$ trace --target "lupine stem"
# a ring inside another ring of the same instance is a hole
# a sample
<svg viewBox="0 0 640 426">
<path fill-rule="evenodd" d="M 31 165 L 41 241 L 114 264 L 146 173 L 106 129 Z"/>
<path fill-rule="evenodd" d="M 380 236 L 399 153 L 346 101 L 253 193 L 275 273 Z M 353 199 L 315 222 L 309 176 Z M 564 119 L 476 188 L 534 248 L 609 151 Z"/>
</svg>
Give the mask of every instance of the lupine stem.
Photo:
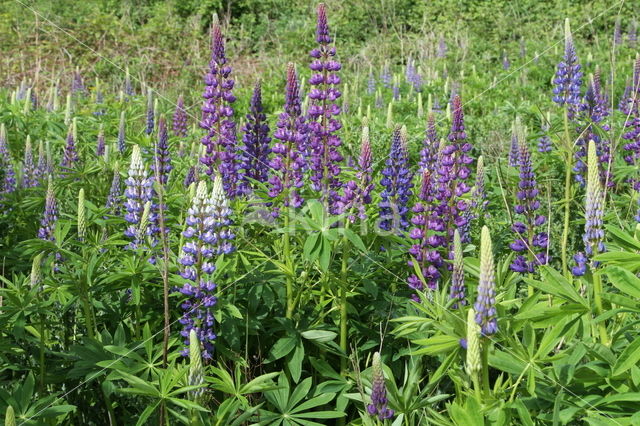
<svg viewBox="0 0 640 426">
<path fill-rule="evenodd" d="M 564 208 L 564 220 L 561 247 L 561 257 L 563 274 L 568 278 L 571 278 L 568 266 L 568 243 L 570 219 L 571 186 L 572 162 L 573 157 L 572 152 L 572 146 L 569 134 L 568 111 L 565 106 L 564 123 L 565 153 L 565 175 Z"/>
<path fill-rule="evenodd" d="M 347 371 L 347 354 L 348 348 L 347 344 L 348 332 L 348 313 L 347 304 L 348 282 L 347 274 L 348 272 L 348 261 L 350 253 L 350 242 L 345 233 L 342 240 L 342 245 L 343 249 L 342 258 L 340 285 L 340 348 L 345 352 L 345 357 L 341 358 L 341 375 L 346 377 Z M 346 220 L 345 231 L 347 231 L 349 221 Z"/>
<path fill-rule="evenodd" d="M 285 231 L 283 235 L 283 254 L 285 258 L 285 264 L 287 268 L 286 277 L 286 296 L 287 300 L 286 317 L 288 319 L 292 319 L 294 308 L 293 285 L 293 279 L 292 275 L 293 263 L 291 257 L 290 246 L 289 215 L 290 211 L 289 207 L 285 207 L 285 212 L 284 223 Z"/>
<path fill-rule="evenodd" d="M 46 373 L 45 366 L 45 315 L 40 313 L 40 351 L 39 355 L 40 359 L 40 378 L 39 391 L 42 395 L 44 391 L 45 379 L 45 371 Z"/>
<path fill-rule="evenodd" d="M 599 317 L 604 311 L 601 295 L 603 291 L 602 279 L 600 275 L 595 270 L 592 276 L 593 282 L 594 300 L 596 307 L 596 313 Z M 598 328 L 600 337 L 600 343 L 606 346 L 609 342 L 608 336 L 606 328 L 604 321 L 600 321 L 598 324 Z"/>
<path fill-rule="evenodd" d="M 490 341 L 488 339 L 483 342 L 482 355 L 482 379 L 485 398 L 488 400 L 490 396 L 490 384 L 489 380 L 488 359 L 489 345 Z"/>
</svg>

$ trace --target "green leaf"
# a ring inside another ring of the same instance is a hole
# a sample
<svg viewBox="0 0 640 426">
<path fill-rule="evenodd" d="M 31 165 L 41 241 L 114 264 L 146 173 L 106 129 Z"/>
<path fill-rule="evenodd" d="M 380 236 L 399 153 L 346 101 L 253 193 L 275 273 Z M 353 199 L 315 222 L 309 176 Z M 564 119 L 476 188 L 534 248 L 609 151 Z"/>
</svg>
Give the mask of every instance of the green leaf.
<svg viewBox="0 0 640 426">
<path fill-rule="evenodd" d="M 616 376 L 620 375 L 628 370 L 635 365 L 640 361 L 640 337 L 637 337 L 630 345 L 626 347 L 622 353 L 618 358 L 613 368 L 612 376 Z"/>
<path fill-rule="evenodd" d="M 295 383 L 299 382 L 302 370 L 302 364 L 304 357 L 304 347 L 301 341 L 298 341 L 294 351 L 287 364 L 291 373 L 291 377 Z"/>
<path fill-rule="evenodd" d="M 619 266 L 609 266 L 604 270 L 613 285 L 621 291 L 626 294 L 637 299 L 640 299 L 640 278 L 636 277 L 633 273 Z"/>
<path fill-rule="evenodd" d="M 325 343 L 334 340 L 337 335 L 337 333 L 331 331 L 325 330 L 308 330 L 301 333 L 302 337 L 309 340 L 315 341 L 321 343 Z"/>
<path fill-rule="evenodd" d="M 298 340 L 294 337 L 282 337 L 275 343 L 270 352 L 269 356 L 265 362 L 271 362 L 279 359 L 285 356 L 291 352 L 295 347 Z"/>
<path fill-rule="evenodd" d="M 454 336 L 444 335 L 439 335 L 425 339 L 421 339 L 413 340 L 413 343 L 424 347 L 413 352 L 412 355 L 431 355 L 447 353 L 459 347 L 459 338 Z"/>
<path fill-rule="evenodd" d="M 348 240 L 359 250 L 362 252 L 367 253 L 367 250 L 361 238 L 351 230 L 349 229 L 343 229 L 343 231 Z"/>
</svg>

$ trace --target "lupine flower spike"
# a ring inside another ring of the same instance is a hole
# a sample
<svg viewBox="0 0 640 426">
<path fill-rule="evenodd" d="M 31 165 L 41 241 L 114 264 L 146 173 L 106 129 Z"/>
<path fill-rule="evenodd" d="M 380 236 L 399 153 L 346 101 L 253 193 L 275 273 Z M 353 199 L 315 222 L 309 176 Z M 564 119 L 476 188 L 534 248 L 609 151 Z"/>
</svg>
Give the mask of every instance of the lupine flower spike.
<svg viewBox="0 0 640 426">
<path fill-rule="evenodd" d="M 64 149 L 63 158 L 61 164 L 61 168 L 66 172 L 73 170 L 75 166 L 79 161 L 79 157 L 76 146 L 77 128 L 77 118 L 74 118 L 71 125 L 69 127 L 66 140 L 66 144 Z"/>
<path fill-rule="evenodd" d="M 188 385 L 191 386 L 200 386 L 204 385 L 204 371 L 201 352 L 200 343 L 196 330 L 192 328 L 189 333 L 189 354 L 190 362 L 189 366 Z M 198 402 L 204 391 L 203 387 L 190 391 L 189 394 L 193 401 Z"/>
<path fill-rule="evenodd" d="M 310 65 L 312 73 L 309 82 L 313 87 L 309 92 L 310 105 L 308 111 L 310 134 L 308 151 L 310 156 L 311 185 L 314 190 L 319 192 L 320 196 L 328 210 L 335 212 L 332 207 L 338 196 L 338 191 L 341 185 L 338 179 L 341 169 L 339 164 L 344 159 L 337 149 L 341 146 L 341 138 L 336 134 L 343 126 L 337 118 L 341 111 L 336 102 L 341 97 L 341 92 L 337 87 L 341 81 L 337 73 L 341 68 L 341 64 L 335 60 L 336 50 L 331 44 L 332 40 L 329 34 L 325 4 L 319 3 L 317 11 L 316 41 L 320 46 L 311 50 L 310 55 L 313 59 Z"/>
<path fill-rule="evenodd" d="M 85 203 L 85 193 L 83 188 L 81 188 L 78 195 L 77 218 L 77 236 L 79 241 L 84 241 L 86 234 L 86 226 Z"/>
<path fill-rule="evenodd" d="M 366 220 L 366 205 L 371 204 L 371 192 L 373 188 L 372 177 L 372 156 L 369 135 L 368 121 L 365 116 L 363 123 L 361 142 L 361 150 L 356 169 L 356 173 L 355 180 L 350 180 L 345 186 L 344 193 L 339 202 L 339 211 L 347 214 L 348 219 L 353 223 L 356 219 L 356 212 L 359 219 Z"/>
<path fill-rule="evenodd" d="M 162 185 L 167 185 L 169 174 L 173 168 L 171 162 L 171 158 L 168 141 L 168 136 L 165 118 L 161 116 L 158 122 L 158 137 L 155 146 L 155 150 L 154 163 L 151 168 L 157 178 Z"/>
<path fill-rule="evenodd" d="M 253 95 L 250 102 L 249 112 L 246 116 L 246 124 L 242 127 L 243 135 L 243 146 L 240 159 L 242 164 L 243 174 L 243 191 L 248 192 L 252 185 L 251 179 L 262 183 L 267 181 L 269 168 L 268 159 L 270 152 L 269 146 L 271 139 L 268 135 L 270 130 L 266 120 L 266 115 L 263 110 L 261 85 L 259 81 L 254 86 Z"/>
<path fill-rule="evenodd" d="M 174 136 L 182 138 L 186 137 L 188 133 L 187 129 L 188 125 L 188 118 L 187 113 L 184 106 L 184 99 L 182 94 L 178 98 L 176 108 L 173 115 L 173 132 Z"/>
<path fill-rule="evenodd" d="M 55 224 L 57 220 L 57 204 L 51 176 L 48 177 L 48 186 L 45 199 L 45 209 L 40 223 L 40 227 L 36 236 L 40 239 L 55 242 Z"/>
<path fill-rule="evenodd" d="M 145 204 L 151 202 L 153 180 L 149 177 L 146 169 L 143 163 L 139 146 L 134 145 L 127 179 L 125 181 L 126 187 L 125 194 L 126 200 L 124 206 L 126 211 L 125 216 L 125 220 L 130 224 L 123 234 L 133 241 L 126 247 L 130 249 L 139 249 L 144 242 L 142 236 L 150 234 L 151 229 L 144 229 L 142 233 L 139 231 L 142 220 Z"/>
<path fill-rule="evenodd" d="M 574 46 L 568 18 L 565 21 L 565 49 L 562 61 L 558 64 L 555 78 L 553 82 L 555 84 L 553 101 L 562 106 L 566 105 L 569 119 L 573 119 L 577 114 L 580 103 L 580 93 L 583 75 Z"/>
<path fill-rule="evenodd" d="M 484 225 L 481 232 L 480 259 L 480 274 L 477 292 L 477 296 L 474 308 L 476 312 L 475 321 L 481 327 L 482 336 L 489 336 L 494 334 L 498 331 L 497 318 L 497 313 L 495 305 L 495 272 L 491 238 L 489 229 Z"/>
<path fill-rule="evenodd" d="M 33 154 L 30 136 L 27 136 L 25 147 L 23 164 L 23 168 L 22 187 L 27 188 L 34 187 L 38 185 L 37 171 L 36 166 L 34 163 Z"/>
<path fill-rule="evenodd" d="M 148 136 L 153 133 L 155 126 L 155 110 L 154 105 L 153 92 L 151 88 L 147 88 L 147 103 L 146 120 L 146 124 L 145 132 Z"/>
<path fill-rule="evenodd" d="M 381 200 L 379 204 L 380 212 L 380 220 L 379 227 L 386 231 L 392 231 L 400 234 L 407 229 L 409 224 L 407 218 L 408 208 L 407 204 L 412 192 L 412 174 L 409 168 L 409 162 L 406 144 L 403 140 L 400 127 L 396 127 L 393 132 L 390 154 L 385 162 L 386 166 L 382 172 L 383 177 L 380 183 L 384 188 L 381 194 Z"/>
<path fill-rule="evenodd" d="M 227 64 L 224 40 L 219 22 L 215 22 L 212 29 L 212 52 L 208 72 L 205 76 L 205 89 L 203 94 L 202 119 L 199 126 L 207 132 L 201 141 L 207 150 L 200 160 L 206 167 L 206 173 L 211 176 L 219 173 L 222 178 L 227 195 L 234 198 L 237 194 L 237 187 L 238 173 L 236 159 L 237 142 L 236 137 L 236 125 L 233 119 L 234 111 L 232 105 L 236 99 L 233 93 L 234 81 L 231 77 L 232 68 Z"/>
<path fill-rule="evenodd" d="M 2 167 L 2 171 L 3 179 L 0 188 L 0 199 L 6 194 L 14 192 L 16 188 L 16 180 L 15 171 L 8 145 L 5 125 L 3 122 L 0 126 L 0 164 Z"/>
<path fill-rule="evenodd" d="M 384 420 L 392 418 L 394 415 L 394 410 L 388 408 L 388 402 L 384 375 L 380 354 L 376 351 L 373 357 L 372 368 L 373 372 L 372 379 L 371 404 L 367 406 L 368 415 L 375 416 L 380 420 Z"/>
</svg>

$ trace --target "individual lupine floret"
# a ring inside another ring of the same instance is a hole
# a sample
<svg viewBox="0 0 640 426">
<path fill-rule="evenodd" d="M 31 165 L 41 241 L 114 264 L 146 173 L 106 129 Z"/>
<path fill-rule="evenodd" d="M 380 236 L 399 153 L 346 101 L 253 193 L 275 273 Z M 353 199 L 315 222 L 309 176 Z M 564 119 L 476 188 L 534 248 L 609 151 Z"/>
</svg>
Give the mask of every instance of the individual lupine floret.
<svg viewBox="0 0 640 426">
<path fill-rule="evenodd" d="M 152 89 L 148 87 L 147 92 L 147 99 L 146 122 L 145 134 L 150 135 L 153 133 L 155 126 L 155 113 L 153 93 Z"/>
<path fill-rule="evenodd" d="M 57 219 L 57 212 L 58 214 L 57 205 L 53 184 L 51 176 L 48 177 L 48 185 L 45 200 L 45 209 L 40 223 L 40 227 L 36 236 L 40 239 L 55 242 L 55 226 Z"/>
<path fill-rule="evenodd" d="M 341 68 L 341 64 L 335 60 L 336 50 L 334 46 L 330 46 L 332 40 L 329 34 L 325 4 L 319 3 L 317 12 L 316 41 L 320 46 L 311 50 L 310 55 L 313 59 L 310 65 L 312 73 L 309 82 L 312 87 L 308 95 L 310 103 L 307 113 L 309 130 L 309 166 L 311 174 L 310 178 L 312 188 L 320 193 L 320 197 L 328 210 L 332 211 L 341 185 L 338 179 L 341 170 L 340 163 L 344 159 L 338 150 L 341 145 L 341 140 L 337 133 L 343 126 L 337 118 L 341 111 L 336 102 L 341 97 L 341 92 L 337 87 L 341 81 L 337 73 Z"/>
<path fill-rule="evenodd" d="M 74 118 L 69 128 L 67 133 L 66 144 L 64 149 L 63 156 L 61 163 L 61 167 L 64 172 L 72 171 L 80 160 L 76 145 L 77 131 L 77 118 Z"/>
<path fill-rule="evenodd" d="M 141 156 L 139 145 L 134 145 L 127 179 L 125 180 L 126 188 L 124 195 L 126 199 L 124 206 L 126 212 L 124 218 L 130 224 L 124 232 L 124 235 L 133 240 L 126 248 L 134 250 L 140 248 L 144 242 L 144 237 L 151 234 L 152 230 L 148 222 L 143 229 L 142 218 L 146 204 L 151 202 L 153 190 L 153 180 L 149 177 Z"/>
<path fill-rule="evenodd" d="M 96 147 L 96 156 L 101 157 L 105 155 L 105 139 L 103 126 L 101 123 L 98 133 Z"/>
<path fill-rule="evenodd" d="M 375 416 L 380 420 L 384 420 L 392 418 L 394 415 L 394 410 L 388 408 L 388 403 L 384 372 L 382 368 L 382 364 L 379 352 L 375 352 L 373 356 L 372 367 L 372 380 L 371 403 L 367 405 L 367 411 L 370 416 Z"/>
<path fill-rule="evenodd" d="M 490 336 L 494 334 L 498 331 L 496 304 L 495 275 L 494 262 L 491 238 L 489 229 L 484 225 L 481 232 L 480 257 L 480 273 L 476 300 L 474 307 L 476 314 L 475 320 L 480 327 L 483 336 Z"/>
<path fill-rule="evenodd" d="M 228 65 L 225 50 L 224 40 L 219 22 L 215 22 L 212 31 L 212 52 L 208 72 L 205 76 L 205 89 L 203 94 L 202 119 L 199 126 L 207 132 L 201 140 L 202 144 L 207 148 L 200 161 L 206 166 L 206 172 L 210 177 L 219 172 L 223 180 L 225 190 L 228 196 L 234 198 L 237 194 L 238 168 L 236 160 L 237 143 L 236 138 L 236 125 L 233 119 L 234 110 L 232 106 L 236 99 L 233 93 L 234 81 L 231 77 L 232 68 Z"/>
<path fill-rule="evenodd" d="M 391 231 L 400 234 L 408 228 L 407 214 L 409 210 L 407 204 L 412 193 L 412 174 L 409 167 L 409 161 L 406 143 L 406 138 L 403 137 L 401 128 L 397 126 L 393 132 L 389 158 L 385 162 L 386 166 L 382 171 L 383 178 L 381 180 L 381 184 L 384 188 L 381 194 L 381 200 L 378 205 L 380 209 L 380 218 L 379 227 L 386 231 Z"/>
<path fill-rule="evenodd" d="M 157 142 L 155 145 L 155 150 L 154 163 L 151 168 L 159 182 L 163 185 L 167 184 L 170 172 L 173 168 L 171 162 L 171 158 L 168 141 L 168 136 L 165 118 L 161 116 L 158 123 L 158 135 Z"/>
<path fill-rule="evenodd" d="M 243 145 L 240 157 L 243 171 L 243 192 L 248 193 L 253 184 L 250 180 L 254 180 L 263 183 L 267 181 L 269 169 L 269 158 L 270 150 L 269 146 L 271 139 L 269 135 L 270 130 L 267 121 L 262 102 L 262 94 L 260 81 L 256 82 L 250 104 L 249 112 L 246 116 L 246 122 L 242 129 L 243 133 Z"/>
<path fill-rule="evenodd" d="M 440 147 L 439 144 L 439 140 L 436 127 L 435 113 L 431 110 L 428 114 L 425 139 L 424 138 L 423 147 L 420 153 L 421 158 L 419 164 L 421 170 L 435 170 L 437 162 L 437 158 Z"/>
<path fill-rule="evenodd" d="M 361 141 L 361 150 L 356 169 L 355 180 L 351 180 L 344 186 L 344 193 L 340 198 L 338 210 L 342 213 L 347 213 L 347 218 L 353 223 L 358 217 L 361 221 L 366 219 L 366 205 L 371 204 L 371 192 L 374 186 L 372 182 L 372 156 L 369 135 L 368 121 L 365 117 L 363 125 Z"/>
<path fill-rule="evenodd" d="M 460 235 L 457 229 L 454 233 L 453 252 L 453 268 L 451 278 L 450 297 L 454 302 L 452 306 L 455 309 L 462 305 L 466 305 L 464 275 L 464 265 L 462 245 Z"/>
<path fill-rule="evenodd" d="M 188 118 L 186 110 L 184 106 L 184 99 L 182 93 L 178 98 L 175 110 L 173 116 L 173 135 L 177 137 L 182 138 L 186 137 L 188 133 L 187 126 L 188 128 Z"/>
<path fill-rule="evenodd" d="M 31 139 L 28 135 L 25 144 L 25 149 L 24 154 L 23 165 L 22 188 L 28 188 L 38 186 L 38 182 L 36 166 L 33 159 L 33 154 L 32 150 Z"/>
<path fill-rule="evenodd" d="M 536 179 L 532 166 L 530 153 L 524 140 L 520 145 L 519 163 L 520 179 L 516 195 L 517 201 L 514 211 L 522 220 L 514 221 L 512 229 L 516 234 L 516 240 L 509 246 L 518 254 L 509 267 L 514 271 L 521 273 L 534 273 L 538 265 L 544 265 L 548 263 L 547 251 L 548 243 L 548 236 L 546 232 L 540 229 L 546 222 L 546 216 L 538 213 L 540 206 Z"/>
<path fill-rule="evenodd" d="M 574 119 L 578 111 L 580 103 L 580 94 L 583 75 L 574 46 L 568 18 L 565 20 L 565 47 L 563 59 L 557 66 L 556 76 L 553 82 L 555 84 L 553 100 L 561 106 L 567 106 L 568 119 Z"/>
<path fill-rule="evenodd" d="M 273 156 L 269 162 L 271 170 L 268 180 L 269 190 L 267 194 L 271 197 L 278 197 L 282 193 L 284 206 L 299 207 L 304 203 L 299 191 L 303 184 L 303 172 L 306 168 L 305 153 L 307 149 L 308 129 L 301 107 L 298 81 L 294 65 L 289 63 L 287 69 L 284 112 L 279 115 L 274 134 L 274 138 L 278 140 L 272 148 Z M 277 206 L 273 214 L 277 216 L 278 212 Z"/>
<path fill-rule="evenodd" d="M 215 268 L 215 256 L 225 253 L 230 253 L 233 249 L 231 241 L 234 237 L 229 228 L 231 211 L 228 206 L 220 176 L 214 178 L 214 188 L 212 194 L 208 194 L 205 182 L 200 181 L 186 219 L 187 228 L 183 233 L 185 240 L 179 261 L 181 265 L 181 277 L 186 280 L 179 291 L 188 298 L 180 305 L 184 312 L 180 322 L 183 326 L 181 334 L 184 338 L 185 348 L 182 353 L 186 357 L 193 337 L 192 329 L 202 346 L 202 357 L 207 360 L 212 358 L 214 346 L 213 342 L 216 338 L 214 327 L 215 322 L 213 308 L 217 302 L 215 294 L 216 285 L 211 278 Z"/>
</svg>

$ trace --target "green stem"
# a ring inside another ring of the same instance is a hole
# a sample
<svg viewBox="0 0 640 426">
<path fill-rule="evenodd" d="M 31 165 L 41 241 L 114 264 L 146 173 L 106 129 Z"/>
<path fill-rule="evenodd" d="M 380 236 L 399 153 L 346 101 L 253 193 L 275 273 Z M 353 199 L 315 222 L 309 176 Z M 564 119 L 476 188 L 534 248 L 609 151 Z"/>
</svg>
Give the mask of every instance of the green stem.
<svg viewBox="0 0 640 426">
<path fill-rule="evenodd" d="M 489 373 L 488 365 L 489 341 L 485 340 L 483 345 L 482 352 L 482 384 L 484 391 L 484 395 L 487 401 L 490 396 L 490 390 Z"/>
<path fill-rule="evenodd" d="M 571 186 L 573 150 L 569 134 L 569 128 L 567 111 L 565 108 L 564 123 L 565 153 L 566 158 L 565 165 L 565 180 L 564 203 L 564 220 L 561 247 L 561 256 L 563 273 L 568 279 L 570 276 L 568 265 L 568 242 L 570 219 Z"/>
<path fill-rule="evenodd" d="M 45 366 L 45 315 L 40 313 L 40 351 L 39 355 L 40 363 L 40 376 L 39 391 L 42 396 L 44 391 L 45 381 L 45 371 L 46 373 Z"/>
<path fill-rule="evenodd" d="M 105 391 L 101 384 L 100 386 L 104 400 L 107 411 L 109 424 L 111 426 L 116 426 L 117 424 L 111 400 L 107 393 Z"/>
<path fill-rule="evenodd" d="M 603 307 L 601 295 L 603 291 L 603 288 L 601 276 L 594 271 L 593 276 L 593 283 L 594 299 L 596 307 L 596 314 L 599 316 L 604 312 Z M 603 320 L 598 323 L 598 327 L 600 338 L 600 342 L 605 346 L 609 344 L 609 341 L 605 323 Z"/>
<path fill-rule="evenodd" d="M 350 245 L 345 233 L 342 240 L 343 251 L 342 259 L 340 283 L 340 347 L 344 351 L 345 357 L 341 358 L 341 372 L 342 376 L 346 376 L 347 372 L 347 363 L 348 345 L 347 341 L 348 335 L 348 315 L 347 304 L 348 282 L 347 274 L 348 270 L 348 262 L 350 251 Z M 345 228 L 345 231 L 348 227 L 348 222 Z"/>
<path fill-rule="evenodd" d="M 286 295 L 287 301 L 286 318 L 291 319 L 293 316 L 294 307 L 293 284 L 293 279 L 292 275 L 293 263 L 291 258 L 289 222 L 289 209 L 288 206 L 285 210 L 285 214 L 284 221 L 285 231 L 283 235 L 283 249 L 284 261 L 287 268 L 286 277 Z"/>
</svg>

